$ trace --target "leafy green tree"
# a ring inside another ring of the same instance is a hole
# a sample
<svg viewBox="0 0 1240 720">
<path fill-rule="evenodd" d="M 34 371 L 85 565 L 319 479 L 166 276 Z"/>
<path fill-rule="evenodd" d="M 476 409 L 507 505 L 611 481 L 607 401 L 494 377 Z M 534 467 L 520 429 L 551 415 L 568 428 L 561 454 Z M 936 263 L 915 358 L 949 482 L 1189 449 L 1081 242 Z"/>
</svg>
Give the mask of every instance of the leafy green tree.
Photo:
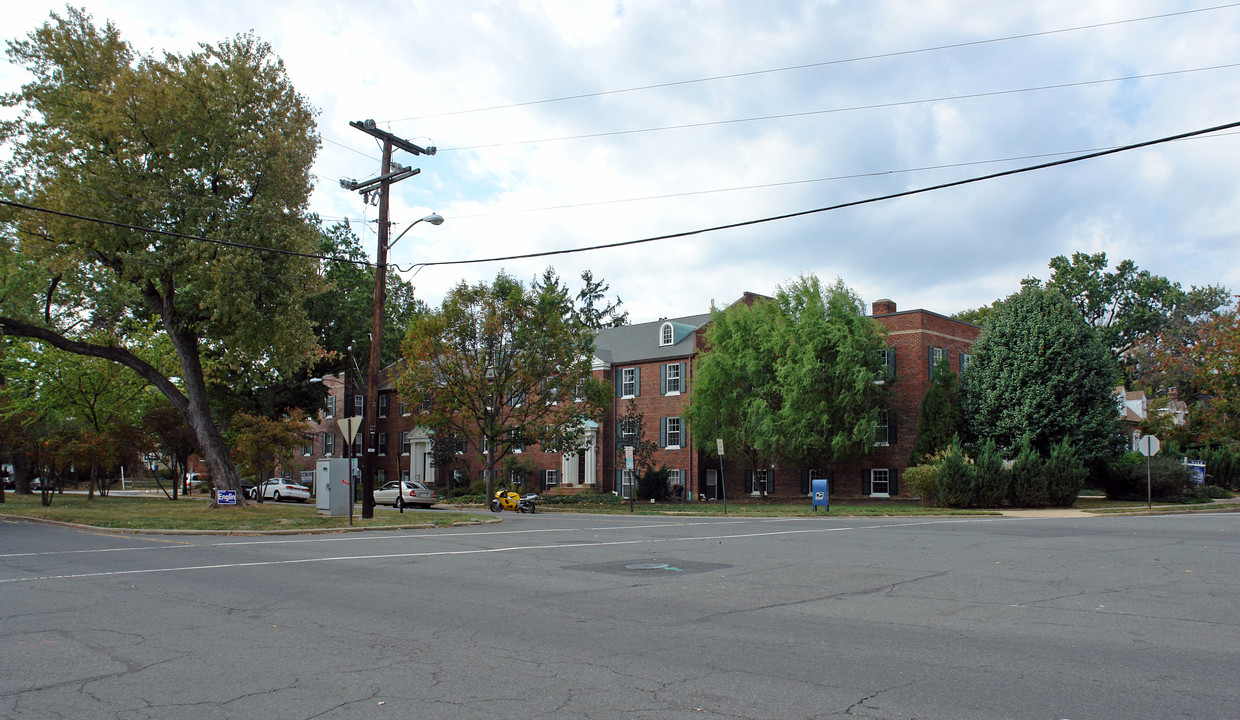
<svg viewBox="0 0 1240 720">
<path fill-rule="evenodd" d="M 989 437 L 981 446 L 975 466 L 976 490 L 977 504 L 981 507 L 992 508 L 1001 506 L 1009 497 L 1011 479 L 1009 470 L 1004 467 L 1004 461 L 997 444 Z"/>
<path fill-rule="evenodd" d="M 978 504 L 975 479 L 976 475 L 974 466 L 966 456 L 957 438 L 955 442 L 950 442 L 938 465 L 937 480 L 940 502 L 949 507 L 971 507 Z"/>
<path fill-rule="evenodd" d="M 245 413 L 240 413 L 232 418 L 229 433 L 243 472 L 254 475 L 256 486 L 272 477 L 277 465 L 287 465 L 292 459 L 295 450 L 305 443 L 311 427 L 305 416 L 298 410 L 294 409 L 285 416 L 277 419 Z M 263 502 L 262 493 L 256 493 L 257 502 Z"/>
<path fill-rule="evenodd" d="M 396 375 L 394 384 L 414 409 L 415 420 L 435 434 L 468 438 L 475 451 L 485 458 L 488 497 L 494 493 L 494 471 L 512 450 L 535 442 L 548 451 L 575 452 L 584 448 L 586 421 L 600 422 L 611 403 L 611 389 L 591 376 L 593 334 L 558 281 L 542 283 L 530 288 L 501 271 L 492 283 L 459 284 L 450 291 L 439 308 L 419 311 L 410 322 L 403 346 L 405 362 Z"/>
<path fill-rule="evenodd" d="M 146 408 L 140 421 L 143 432 L 152 439 L 153 449 L 163 464 L 172 470 L 173 477 L 170 499 L 176 500 L 188 472 L 189 457 L 197 452 L 197 439 L 181 417 L 169 403 L 163 401 L 151 405 Z"/>
<path fill-rule="evenodd" d="M 885 386 L 873 382 L 882 369 L 879 353 L 885 346 L 881 329 L 866 316 L 862 301 L 840 280 L 827 287 L 810 274 L 778 290 L 775 300 L 735 305 L 713 315 L 695 373 L 694 401 L 687 412 L 695 442 L 712 449 L 715 437 L 724 439 L 726 450 L 745 459 L 752 469 L 766 468 L 776 456 L 806 467 L 826 465 L 863 454 L 872 447 L 878 411 L 885 397 Z"/>
<path fill-rule="evenodd" d="M 1048 500 L 1052 506 L 1068 507 L 1074 504 L 1084 484 L 1088 471 L 1072 447 L 1070 441 L 1066 438 L 1053 446 L 1044 468 L 1047 480 Z"/>
<path fill-rule="evenodd" d="M 1109 271 L 1106 253 L 1087 254 L 1078 252 L 1071 259 L 1061 255 L 1051 259 L 1049 266 L 1053 273 L 1045 287 L 1057 289 L 1070 299 L 1086 321 L 1097 330 L 1101 340 L 1118 358 L 1122 358 L 1143 339 L 1156 335 L 1189 318 L 1213 311 L 1226 303 L 1229 296 L 1226 288 L 1219 286 L 1191 287 L 1186 291 L 1177 283 L 1138 268 L 1132 260 L 1124 260 Z"/>
<path fill-rule="evenodd" d="M 1 101 L 18 118 L 0 128 L 0 138 L 14 148 L 2 173 L 9 181 L 5 194 L 27 205 L 67 214 L 22 211 L 7 216 L 0 237 L 0 330 L 10 335 L 29 337 L 71 353 L 102 358 L 126 366 L 160 391 L 193 429 L 217 488 L 239 488 L 238 476 L 209 405 L 208 384 L 225 367 L 297 368 L 309 360 L 315 340 L 302 303 L 320 284 L 314 261 L 316 230 L 306 212 L 311 185 L 310 167 L 318 145 L 311 107 L 292 88 L 282 63 L 254 35 L 245 35 L 183 55 L 139 56 L 110 23 L 99 29 L 84 11 L 70 8 L 7 49 L 11 61 L 26 68 L 34 79 Z M 135 327 L 144 340 L 152 322 L 167 339 L 178 365 L 171 375 L 143 356 L 134 341 Z"/>
<path fill-rule="evenodd" d="M 761 300 L 752 304 L 738 303 L 723 310 L 713 310 L 711 322 L 706 328 L 704 344 L 707 351 L 699 354 L 694 371 L 693 401 L 686 410 L 688 425 L 697 445 L 714 453 L 717 439 L 723 440 L 726 452 L 739 459 L 752 470 L 769 467 L 783 446 L 775 431 L 776 414 L 783 399 L 777 379 L 777 364 L 783 348 L 777 342 L 781 321 L 778 304 Z"/>
<path fill-rule="evenodd" d="M 919 464 L 926 458 L 949 446 L 962 429 L 962 413 L 957 385 L 957 375 L 950 368 L 944 357 L 935 366 L 930 385 L 922 399 L 920 408 L 917 438 L 912 452 L 911 465 Z"/>
<path fill-rule="evenodd" d="M 1087 465 L 1115 456 L 1119 426 L 1112 395 L 1117 373 L 1110 355 L 1093 330 L 1060 292 L 1029 285 L 1004 301 L 973 347 L 969 364 L 961 376 L 962 404 L 967 432 L 976 441 L 992 438 L 1003 448 L 1012 449 L 1027 443 L 1040 453 L 1048 453 L 1052 445 L 1068 438 Z"/>
<path fill-rule="evenodd" d="M 1240 450 L 1240 308 L 1232 306 L 1225 312 L 1195 324 L 1182 341 L 1166 342 L 1149 352 L 1145 359 L 1156 372 L 1183 379 L 1194 389 L 1191 396 L 1195 401 L 1189 413 L 1190 432 L 1200 443 L 1221 445 Z"/>
<path fill-rule="evenodd" d="M 782 392 L 774 423 L 777 436 L 783 438 L 782 455 L 802 467 L 827 466 L 844 459 L 861 456 L 872 449 L 878 411 L 885 401 L 886 385 L 876 384 L 873 379 L 883 371 L 879 351 L 885 349 L 884 330 L 866 316 L 866 308 L 857 295 L 840 280 L 826 287 L 810 274 L 779 290 L 776 299 L 781 319 L 776 340 L 782 351 L 777 363 L 777 380 Z"/>
<path fill-rule="evenodd" d="M 1030 442 L 1025 442 L 1021 446 L 1013 462 L 1010 476 L 1011 480 L 1009 502 L 1013 507 L 1044 507 L 1048 502 L 1047 476 L 1043 470 L 1045 462 L 1043 458 Z"/>
</svg>

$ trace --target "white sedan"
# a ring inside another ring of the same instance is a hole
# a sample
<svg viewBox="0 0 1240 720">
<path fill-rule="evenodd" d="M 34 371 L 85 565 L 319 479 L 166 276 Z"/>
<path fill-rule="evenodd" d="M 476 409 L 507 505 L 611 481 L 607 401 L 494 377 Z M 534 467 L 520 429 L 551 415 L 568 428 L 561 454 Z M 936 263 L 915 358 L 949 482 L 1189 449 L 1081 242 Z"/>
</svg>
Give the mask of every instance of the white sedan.
<svg viewBox="0 0 1240 720">
<path fill-rule="evenodd" d="M 375 504 L 391 505 L 398 508 L 416 505 L 428 508 L 435 503 L 435 493 L 420 482 L 409 480 L 403 481 L 390 481 L 373 492 Z"/>
<path fill-rule="evenodd" d="M 264 499 L 271 499 L 277 502 L 283 500 L 290 501 L 305 502 L 310 499 L 310 492 L 306 487 L 290 480 L 273 478 L 262 483 L 259 487 Z"/>
</svg>

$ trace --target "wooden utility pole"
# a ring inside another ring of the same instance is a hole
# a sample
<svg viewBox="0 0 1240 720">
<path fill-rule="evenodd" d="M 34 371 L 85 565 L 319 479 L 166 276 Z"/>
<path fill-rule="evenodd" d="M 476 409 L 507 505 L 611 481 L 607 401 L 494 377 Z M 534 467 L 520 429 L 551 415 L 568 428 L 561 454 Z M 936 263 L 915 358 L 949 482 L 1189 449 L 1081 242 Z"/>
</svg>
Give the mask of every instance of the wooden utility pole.
<svg viewBox="0 0 1240 720">
<path fill-rule="evenodd" d="M 415 155 L 435 155 L 436 147 L 423 148 L 377 128 L 373 120 L 349 122 L 351 126 L 383 141 L 381 173 L 378 177 L 362 182 L 341 180 L 341 185 L 347 189 L 356 190 L 368 196 L 375 191 L 379 194 L 378 245 L 376 259 L 374 301 L 369 362 L 367 373 L 363 419 L 367 431 L 364 442 L 362 468 L 362 519 L 372 518 L 374 511 L 374 483 L 377 461 L 377 425 L 381 348 L 386 297 L 386 282 L 389 227 L 389 185 L 420 173 L 420 169 L 411 169 L 397 165 L 397 171 L 392 171 L 392 150 L 398 148 Z"/>
</svg>

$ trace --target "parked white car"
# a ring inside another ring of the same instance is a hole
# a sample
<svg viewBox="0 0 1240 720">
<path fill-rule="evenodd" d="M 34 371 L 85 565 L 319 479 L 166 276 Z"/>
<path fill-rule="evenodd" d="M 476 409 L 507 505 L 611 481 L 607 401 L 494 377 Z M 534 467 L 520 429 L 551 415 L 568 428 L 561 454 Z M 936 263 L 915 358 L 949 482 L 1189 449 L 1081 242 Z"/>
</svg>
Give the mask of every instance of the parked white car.
<svg viewBox="0 0 1240 720">
<path fill-rule="evenodd" d="M 282 500 L 288 501 L 307 502 L 310 498 L 310 492 L 306 487 L 290 480 L 275 478 L 262 482 L 259 488 L 264 499 L 270 499 L 278 502 Z M 252 491 L 250 497 L 255 498 L 257 494 Z"/>
<path fill-rule="evenodd" d="M 403 481 L 391 481 L 374 491 L 374 498 L 375 504 L 391 505 L 397 508 L 412 506 L 431 507 L 435 501 L 435 493 L 420 482 L 409 480 Z"/>
</svg>

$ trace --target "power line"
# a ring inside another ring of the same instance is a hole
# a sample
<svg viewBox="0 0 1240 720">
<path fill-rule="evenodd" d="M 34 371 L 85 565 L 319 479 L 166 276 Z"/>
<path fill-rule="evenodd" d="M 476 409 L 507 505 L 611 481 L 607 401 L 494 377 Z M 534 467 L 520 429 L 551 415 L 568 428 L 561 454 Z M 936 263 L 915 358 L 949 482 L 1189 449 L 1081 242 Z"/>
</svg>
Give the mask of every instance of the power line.
<svg viewBox="0 0 1240 720">
<path fill-rule="evenodd" d="M 0 204 L 17 209 L 41 213 L 141 232 L 215 244 L 242 249 L 253 250 L 326 261 L 350 263 L 369 267 L 373 265 L 368 261 L 299 252 L 277 248 L 266 247 L 220 240 L 208 237 L 174 232 L 91 217 L 0 199 Z"/>
<path fill-rule="evenodd" d="M 386 121 L 392 123 L 452 116 L 596 97 L 710 82 L 721 80 L 755 76 L 880 59 L 941 51 L 1079 31 L 1212 11 L 1237 7 L 1240 3 L 1230 3 L 1210 7 L 1072 27 L 1053 30 L 1021 34 L 989 39 L 956 43 L 911 50 L 900 51 L 767 69 L 646 85 L 612 90 L 600 91 L 492 106 L 402 118 Z"/>
<path fill-rule="evenodd" d="M 548 206 L 457 215 L 450 215 L 453 221 L 557 210 L 561 210 L 649 201 L 656 200 L 773 188 L 845 180 L 880 177 L 894 175 L 1002 163 L 1095 152 L 1114 148 L 1119 146 L 1109 146 L 1084 149 L 1050 152 L 918 167 L 858 173 L 826 177 L 780 181 L 750 185 L 687 191 L 657 195 L 651 195 Z M 1220 133 L 1215 137 L 1224 137 L 1238 133 Z"/>
<path fill-rule="evenodd" d="M 1083 161 L 1230 129 L 1240 128 L 1240 121 L 1144 142 L 1117 147 L 1064 159 L 921 188 L 818 208 L 734 223 L 647 238 L 609 243 L 578 248 L 479 259 L 414 263 L 407 268 L 395 266 L 402 272 L 434 266 L 474 264 L 569 254 L 641 244 L 684 237 L 784 220 L 920 194 Z"/>
<path fill-rule="evenodd" d="M 988 97 L 1121 82 L 1134 80 L 1240 67 L 1240 62 L 1222 65 L 1128 76 L 1096 80 L 1092 80 L 1015 89 L 993 91 L 906 101 L 897 101 L 839 108 L 760 116 L 626 130 L 613 131 L 567 136 L 456 147 L 440 148 L 440 152 L 488 149 L 523 145 L 618 136 L 664 131 L 707 127 L 847 112 Z"/>
</svg>

